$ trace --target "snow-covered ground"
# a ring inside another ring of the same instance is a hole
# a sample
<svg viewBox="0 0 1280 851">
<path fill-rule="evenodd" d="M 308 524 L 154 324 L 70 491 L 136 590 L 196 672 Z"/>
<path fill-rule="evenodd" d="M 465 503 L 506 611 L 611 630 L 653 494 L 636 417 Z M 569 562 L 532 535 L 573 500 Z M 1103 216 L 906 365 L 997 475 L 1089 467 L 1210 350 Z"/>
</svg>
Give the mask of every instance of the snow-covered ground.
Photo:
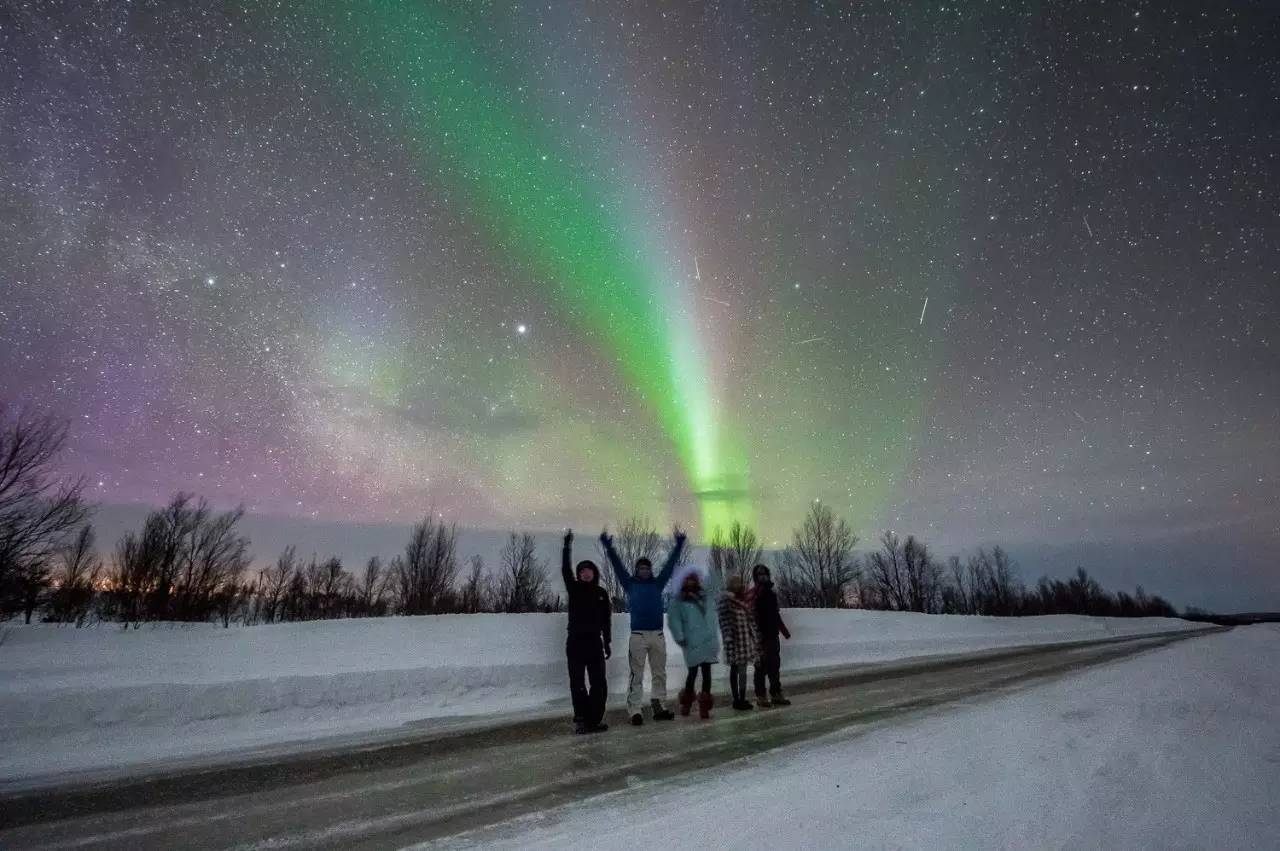
<svg viewBox="0 0 1280 851">
<path fill-rule="evenodd" d="M 666 790 L 643 786 L 507 824 L 455 843 L 487 847 L 628 849 L 681 847 L 752 848 L 1276 848 L 1280 827 L 1280 625 L 1260 625 L 1184 642 L 1011 695 L 942 709 L 915 723 L 883 726 L 861 736 L 848 732 L 796 749 L 758 755 L 715 770 L 690 774 Z"/>
<path fill-rule="evenodd" d="M 332 621 L 224 629 L 211 625 L 158 625 L 135 630 L 103 625 L 82 630 L 48 625 L 8 626 L 0 651 L 0 781 L 10 782 L 69 771 L 105 768 L 392 729 L 424 720 L 495 713 L 563 711 L 554 701 L 565 701 L 564 615 L 472 615 Z M 847 611 L 788 611 L 786 616 L 796 639 L 784 645 L 784 677 L 826 666 L 1198 627 L 1180 620 L 1091 618 L 1072 616 L 1012 619 Z M 614 705 L 625 687 L 627 618 L 620 614 L 613 628 L 618 651 L 608 667 Z M 668 650 L 672 682 L 681 672 L 678 648 Z"/>
</svg>

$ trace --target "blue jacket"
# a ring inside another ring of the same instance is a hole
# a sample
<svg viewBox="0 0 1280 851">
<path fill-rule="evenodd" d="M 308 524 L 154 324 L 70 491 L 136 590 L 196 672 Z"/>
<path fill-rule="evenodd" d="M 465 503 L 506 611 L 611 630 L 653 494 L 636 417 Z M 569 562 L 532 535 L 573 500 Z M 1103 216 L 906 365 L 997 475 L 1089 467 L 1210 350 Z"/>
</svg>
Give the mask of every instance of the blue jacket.
<svg viewBox="0 0 1280 851">
<path fill-rule="evenodd" d="M 609 538 L 602 534 L 601 540 L 610 563 L 627 598 L 632 631 L 659 631 L 663 629 L 663 610 L 662 592 L 671 577 L 685 544 L 685 539 L 683 535 L 676 538 L 675 545 L 659 573 L 655 576 L 645 580 L 628 573 Z"/>
<path fill-rule="evenodd" d="M 689 599 L 679 592 L 671 601 L 668 612 L 668 624 L 672 637 L 682 649 L 686 667 L 692 667 L 706 663 L 718 662 L 720 646 L 718 606 L 721 590 L 719 579 L 713 571 L 703 580 L 701 592 L 694 599 Z"/>
</svg>

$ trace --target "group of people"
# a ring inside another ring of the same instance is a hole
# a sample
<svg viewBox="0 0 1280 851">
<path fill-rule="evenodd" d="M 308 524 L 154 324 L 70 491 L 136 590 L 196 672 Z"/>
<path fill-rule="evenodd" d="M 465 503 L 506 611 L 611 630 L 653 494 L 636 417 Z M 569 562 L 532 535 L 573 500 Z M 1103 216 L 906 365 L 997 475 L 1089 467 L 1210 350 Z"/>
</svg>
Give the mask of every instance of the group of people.
<svg viewBox="0 0 1280 851">
<path fill-rule="evenodd" d="M 664 623 L 683 655 L 688 674 L 678 697 L 679 714 L 689 716 L 696 701 L 702 719 L 709 719 L 714 702 L 711 690 L 711 666 L 719 661 L 722 646 L 729 673 L 733 709 L 740 711 L 791 704 L 782 693 L 780 679 L 780 640 L 791 636 L 781 616 L 769 568 L 761 563 L 753 567 L 751 587 L 738 575 L 724 581 L 712 570 L 704 577 L 695 567 L 680 564 L 687 537 L 677 529 L 674 546 L 656 575 L 651 560 L 641 556 L 628 572 L 606 531 L 599 540 L 626 596 L 630 615 L 628 713 L 633 726 L 644 725 L 644 677 L 646 666 L 651 670 L 650 715 L 654 721 L 673 721 L 676 713 L 665 705 L 667 659 Z M 562 556 L 562 572 L 568 598 L 568 632 L 566 650 L 576 733 L 603 733 L 607 690 L 605 663 L 612 655 L 612 601 L 601 583 L 600 569 L 591 560 L 572 561 L 573 532 L 566 531 Z M 748 699 L 747 668 L 754 665 L 755 704 Z M 668 605 L 664 605 L 664 591 L 670 582 L 675 591 Z"/>
</svg>

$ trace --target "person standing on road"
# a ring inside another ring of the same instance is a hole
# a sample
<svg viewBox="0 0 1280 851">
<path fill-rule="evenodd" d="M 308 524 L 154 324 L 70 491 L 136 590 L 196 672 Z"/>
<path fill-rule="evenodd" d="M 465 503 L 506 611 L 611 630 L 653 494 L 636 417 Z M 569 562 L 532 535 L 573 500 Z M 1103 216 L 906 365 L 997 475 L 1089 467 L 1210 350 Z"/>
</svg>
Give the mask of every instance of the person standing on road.
<svg viewBox="0 0 1280 851">
<path fill-rule="evenodd" d="M 790 640 L 791 635 L 781 616 L 777 595 L 774 590 L 769 568 L 763 564 L 757 564 L 752 570 L 754 585 L 753 591 L 755 614 L 759 643 L 759 658 L 755 665 L 754 686 L 758 705 L 763 708 L 774 706 L 787 706 L 792 703 L 783 696 L 780 681 L 780 636 Z M 766 692 L 766 679 L 769 683 Z"/>
<path fill-rule="evenodd" d="M 574 711 L 575 731 L 580 734 L 602 732 L 608 729 L 603 720 L 607 697 L 605 662 L 611 655 L 611 634 L 612 610 L 608 595 L 599 583 L 600 575 L 595 562 L 582 560 L 571 570 L 573 533 L 567 529 L 564 539 L 562 555 L 562 574 L 567 593 L 568 629 L 566 648 L 571 695 Z"/>
<path fill-rule="evenodd" d="M 725 660 L 728 665 L 733 709 L 742 711 L 754 709 L 754 705 L 747 699 L 746 678 L 749 665 L 755 663 L 758 667 L 760 663 L 757 642 L 757 632 L 755 612 L 747 595 L 746 583 L 740 575 L 731 575 L 725 583 L 725 591 L 718 604 L 719 623 L 724 649 Z"/>
<path fill-rule="evenodd" d="M 687 717 L 693 704 L 695 681 L 700 671 L 702 679 L 702 690 L 697 695 L 700 718 L 708 719 L 714 702 L 711 692 L 711 665 L 718 661 L 720 647 L 718 625 L 717 603 L 720 591 L 717 576 L 712 572 L 704 583 L 698 571 L 691 568 L 678 579 L 679 592 L 669 605 L 668 624 L 674 641 L 681 647 L 688 672 L 684 688 L 679 695 L 680 713 Z"/>
<path fill-rule="evenodd" d="M 635 562 L 633 573 L 628 573 L 614 547 L 612 537 L 602 530 L 600 540 L 609 561 L 627 598 L 631 630 L 628 647 L 630 675 L 627 703 L 632 725 L 643 725 L 642 705 L 644 692 L 644 674 L 647 661 L 652 673 L 651 708 L 653 721 L 674 720 L 674 713 L 663 705 L 666 698 L 666 641 L 663 629 L 663 606 L 662 593 L 680 559 L 686 542 L 686 535 L 677 527 L 674 531 L 674 545 L 658 575 L 654 576 L 652 562 L 645 556 Z"/>
</svg>

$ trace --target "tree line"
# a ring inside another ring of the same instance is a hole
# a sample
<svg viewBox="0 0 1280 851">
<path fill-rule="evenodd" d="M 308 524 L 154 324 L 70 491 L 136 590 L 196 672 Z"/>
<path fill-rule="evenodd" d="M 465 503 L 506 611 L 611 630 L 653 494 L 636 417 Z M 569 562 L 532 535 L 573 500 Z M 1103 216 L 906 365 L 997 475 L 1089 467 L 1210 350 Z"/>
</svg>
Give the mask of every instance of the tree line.
<svg viewBox="0 0 1280 851">
<path fill-rule="evenodd" d="M 147 515 L 140 529 L 124 534 L 104 558 L 98 551 L 82 481 L 61 481 L 53 465 L 66 440 L 66 427 L 51 419 L 20 415 L 7 418 L 0 429 L 0 616 L 82 625 L 96 620 L 129 624 L 169 621 L 257 624 L 322 619 L 454 613 L 557 612 L 564 605 L 532 533 L 511 532 L 492 571 L 478 555 L 462 563 L 456 527 L 430 516 L 413 526 L 402 551 L 387 562 L 376 556 L 352 570 L 337 556 L 303 558 L 290 546 L 265 566 L 254 568 L 249 539 L 239 531 L 244 509 L 216 512 L 205 499 L 183 492 Z M 713 533 L 708 555 L 711 570 L 748 577 L 754 564 L 771 561 L 781 604 L 788 607 L 843 608 L 1004 616 L 1062 614 L 1125 616 L 1177 616 L 1168 601 L 1143 591 L 1110 593 L 1082 569 L 1067 580 L 1043 578 L 1030 588 L 1021 581 L 1017 567 L 1001 547 L 939 561 L 916 536 L 884 532 L 875 550 L 860 554 L 850 525 L 824 504 L 814 503 L 784 550 L 767 554 L 755 530 L 739 522 Z M 644 556 L 658 564 L 675 544 L 643 518 L 630 518 L 615 529 L 614 543 L 626 565 Z M 616 611 L 625 611 L 626 601 L 611 570 L 600 572 Z"/>
<path fill-rule="evenodd" d="M 934 556 L 924 542 L 912 535 L 902 537 L 892 530 L 882 533 L 876 549 L 864 554 L 856 550 L 859 540 L 845 519 L 838 517 L 830 507 L 815 501 L 787 547 L 774 555 L 773 570 L 781 605 L 794 608 L 850 608 L 942 614 L 1005 616 L 1068 614 L 1129 617 L 1177 617 L 1176 609 L 1166 600 L 1138 586 L 1134 593 L 1107 591 L 1081 567 L 1069 580 L 1042 578 L 1031 588 L 1023 584 L 1018 567 L 1002 547 L 980 548 L 965 559 L 952 555 L 944 561 Z M 735 523 L 726 533 L 713 535 L 710 557 L 713 568 L 749 578 L 751 566 L 761 561 L 765 551 L 756 534 L 748 527 Z"/>
</svg>

